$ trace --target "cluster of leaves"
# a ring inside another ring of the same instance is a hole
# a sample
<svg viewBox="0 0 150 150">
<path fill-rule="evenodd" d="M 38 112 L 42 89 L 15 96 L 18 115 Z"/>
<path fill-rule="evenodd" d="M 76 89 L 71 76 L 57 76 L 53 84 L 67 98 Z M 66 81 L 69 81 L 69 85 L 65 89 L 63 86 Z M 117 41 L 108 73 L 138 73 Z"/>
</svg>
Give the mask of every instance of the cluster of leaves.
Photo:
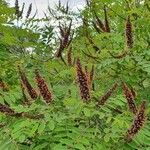
<svg viewBox="0 0 150 150">
<path fill-rule="evenodd" d="M 150 2 L 145 0 L 139 1 L 129 1 L 97 0 L 87 1 L 87 5 L 79 14 L 75 14 L 69 11 L 69 2 L 66 6 L 62 6 L 60 2 L 56 8 L 57 14 L 49 7 L 45 18 L 37 19 L 30 17 L 31 13 L 32 5 L 29 6 L 28 12 L 23 18 L 23 14 L 24 3 L 20 11 L 19 2 L 16 0 L 16 8 L 10 8 L 4 1 L 0 0 L 0 94 L 0 133 L 5 136 L 0 136 L 0 149 L 5 150 L 24 150 L 28 149 L 35 150 L 65 150 L 69 149 L 76 150 L 105 150 L 114 149 L 124 150 L 129 149 L 133 150 L 137 149 L 146 150 L 150 149 L 150 138 L 149 103 L 150 97 L 149 93 L 150 85 L 149 44 L 149 27 L 150 21 L 147 17 L 150 13 Z M 52 17 L 56 24 L 48 25 Z M 38 26 L 37 22 L 41 22 L 45 23 L 44 27 Z M 74 22 L 78 22 L 81 25 L 75 28 Z"/>
</svg>

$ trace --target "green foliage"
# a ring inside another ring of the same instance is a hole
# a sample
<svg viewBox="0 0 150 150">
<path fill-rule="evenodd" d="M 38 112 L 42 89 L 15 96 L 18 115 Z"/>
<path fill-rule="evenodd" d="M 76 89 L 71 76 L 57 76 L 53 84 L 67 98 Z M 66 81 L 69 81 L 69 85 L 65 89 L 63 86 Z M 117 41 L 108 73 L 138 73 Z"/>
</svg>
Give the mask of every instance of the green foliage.
<svg viewBox="0 0 150 150">
<path fill-rule="evenodd" d="M 94 0 L 90 2 L 82 11 L 77 14 L 70 11 L 66 14 L 66 8 L 59 4 L 56 8 L 59 13 L 54 17 L 49 6 L 46 18 L 38 19 L 33 17 L 25 18 L 22 17 L 18 18 L 15 14 L 15 8 L 10 8 L 4 1 L 0 0 L 0 106 L 0 141 L 0 150 L 65 150 L 69 149 L 74 150 L 134 150 L 138 149 L 143 150 L 150 150 L 150 115 L 149 117 L 150 109 L 150 62 L 150 43 L 149 39 L 150 35 L 150 21 L 148 17 L 150 14 L 150 5 L 149 1 L 138 1 L 134 0 L 130 1 Z M 86 65 L 89 72 L 94 64 L 94 77 L 91 89 L 91 98 L 89 103 L 84 103 L 80 95 L 80 91 L 77 79 L 76 68 L 75 64 L 68 65 L 67 59 L 69 47 L 63 50 L 62 58 L 55 58 L 54 54 L 59 44 L 58 35 L 57 37 L 58 30 L 57 26 L 61 20 L 67 24 L 70 19 L 78 23 L 77 27 L 73 24 L 72 30 L 75 32 L 71 43 L 72 51 L 72 61 L 79 57 L 84 71 Z M 126 134 L 136 116 L 129 111 L 128 104 L 122 88 L 122 82 L 126 82 L 131 89 L 133 88 L 136 94 L 134 101 L 138 109 L 143 100 L 146 100 L 146 110 L 147 118 L 143 126 L 129 143 L 125 138 Z M 38 87 L 35 78 L 35 70 L 38 69 L 46 84 L 52 94 L 53 100 L 50 104 L 46 104 Z M 20 84 L 21 80 L 18 69 L 18 65 L 22 68 L 31 84 L 38 94 L 37 100 L 32 100 L 26 88 L 24 92 Z M 105 19 L 104 10 L 104 5 L 107 7 L 110 32 L 102 32 L 98 33 L 91 22 L 95 20 L 95 13 L 104 23 Z M 133 29 L 133 37 L 134 43 L 132 48 L 127 48 L 125 33 L 125 24 L 127 16 L 130 16 Z M 103 97 L 114 83 L 118 83 L 118 88 L 107 99 L 105 104 L 99 107 L 97 105 L 98 100 Z M 2 107 L 3 105 L 13 110 L 15 114 L 6 113 Z M 87 36 L 86 31 L 99 50 L 96 51 Z M 127 50 L 129 52 L 119 59 L 114 57 Z M 2 81 L 8 86 L 8 90 L 3 89 Z M 89 25 L 86 26 L 82 24 L 83 17 Z M 53 18 L 56 26 L 49 24 Z M 46 24 L 42 27 L 37 24 L 40 23 Z"/>
</svg>

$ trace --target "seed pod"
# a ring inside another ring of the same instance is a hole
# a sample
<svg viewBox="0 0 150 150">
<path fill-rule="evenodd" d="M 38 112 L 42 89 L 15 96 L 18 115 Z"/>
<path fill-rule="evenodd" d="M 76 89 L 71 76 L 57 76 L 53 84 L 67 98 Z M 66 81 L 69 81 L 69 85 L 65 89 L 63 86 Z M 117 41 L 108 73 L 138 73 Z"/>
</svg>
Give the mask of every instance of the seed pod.
<svg viewBox="0 0 150 150">
<path fill-rule="evenodd" d="M 111 96 L 118 86 L 118 84 L 116 83 L 114 84 L 113 84 L 112 88 L 107 91 L 100 99 L 98 102 L 97 106 L 102 105 L 104 105 L 110 96 Z"/>
<path fill-rule="evenodd" d="M 29 82 L 28 79 L 25 74 L 20 68 L 21 67 L 17 67 L 19 68 L 19 73 L 21 77 L 22 82 L 27 90 L 29 94 L 32 99 L 37 99 L 38 95 L 34 89 Z"/>
<path fill-rule="evenodd" d="M 132 125 L 131 126 L 128 130 L 126 135 L 125 138 L 129 143 L 133 138 L 140 130 L 144 124 L 146 120 L 147 116 L 146 118 L 145 110 L 146 106 L 146 101 L 143 101 L 139 109 L 137 114 L 136 115 Z"/>
<path fill-rule="evenodd" d="M 35 71 L 36 77 L 36 81 L 41 94 L 46 103 L 48 104 L 52 102 L 52 94 L 50 90 L 49 91 L 48 86 L 46 82 L 42 77 L 37 70 Z"/>
<path fill-rule="evenodd" d="M 133 46 L 133 40 L 132 27 L 131 20 L 130 22 L 130 17 L 128 16 L 126 23 L 126 28 L 125 32 L 126 38 L 126 44 L 128 48 L 132 48 Z"/>
<path fill-rule="evenodd" d="M 32 10 L 32 2 L 29 6 L 27 13 L 26 18 L 29 18 L 30 15 Z"/>
<path fill-rule="evenodd" d="M 124 93 L 125 96 L 127 100 L 128 106 L 131 112 L 132 111 L 135 115 L 137 112 L 137 110 L 136 105 L 134 101 L 134 97 L 130 89 L 126 84 L 127 83 L 122 83 L 123 86 L 122 86 Z"/>
<path fill-rule="evenodd" d="M 106 6 L 104 6 L 104 10 L 105 20 L 105 32 L 110 32 L 110 29 L 108 20 L 107 13 Z"/>
<path fill-rule="evenodd" d="M 77 59 L 76 64 L 77 77 L 79 85 L 80 91 L 80 95 L 84 102 L 89 102 L 90 96 L 90 90 L 88 84 L 88 80 L 86 74 L 82 71 L 82 67 L 79 59 Z"/>
</svg>

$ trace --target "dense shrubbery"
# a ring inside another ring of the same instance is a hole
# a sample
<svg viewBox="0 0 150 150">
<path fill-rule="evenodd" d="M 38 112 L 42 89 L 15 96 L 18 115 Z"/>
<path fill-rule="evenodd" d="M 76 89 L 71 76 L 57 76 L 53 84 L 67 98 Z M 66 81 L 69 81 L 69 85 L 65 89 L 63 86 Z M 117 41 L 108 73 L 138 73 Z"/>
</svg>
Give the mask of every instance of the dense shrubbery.
<svg viewBox="0 0 150 150">
<path fill-rule="evenodd" d="M 149 1 L 115 1 L 99 0 L 87 1 L 87 5 L 81 12 L 77 13 L 71 12 L 68 7 L 61 6 L 61 3 L 55 8 L 57 13 L 48 8 L 45 18 L 39 19 L 31 16 L 32 6 L 31 4 L 26 15 L 24 12 L 24 6 L 20 7 L 17 0 L 15 8 L 11 8 L 4 2 L 0 0 L 0 113 L 0 150 L 24 150 L 28 149 L 35 150 L 65 150 L 69 149 L 76 150 L 107 150 L 112 149 L 122 150 L 131 149 L 150 150 L 149 106 L 150 79 L 150 21 L 148 17 L 150 14 L 150 5 Z M 42 26 L 38 26 L 39 21 L 46 25 Z"/>
</svg>

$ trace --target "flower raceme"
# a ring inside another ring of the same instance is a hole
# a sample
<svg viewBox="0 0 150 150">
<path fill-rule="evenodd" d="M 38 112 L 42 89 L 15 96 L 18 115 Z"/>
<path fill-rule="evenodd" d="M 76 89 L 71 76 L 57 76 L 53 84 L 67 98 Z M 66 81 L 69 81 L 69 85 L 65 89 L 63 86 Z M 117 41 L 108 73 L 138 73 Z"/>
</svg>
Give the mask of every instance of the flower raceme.
<svg viewBox="0 0 150 150">
<path fill-rule="evenodd" d="M 56 58 L 58 58 L 62 56 L 62 52 L 63 52 L 65 48 L 68 48 L 72 41 L 73 35 L 73 33 L 71 33 L 72 21 L 71 19 L 69 26 L 67 27 L 63 25 L 59 25 L 60 33 L 61 37 L 59 38 L 60 42 L 59 47 L 56 52 L 55 55 Z"/>
<path fill-rule="evenodd" d="M 126 44 L 128 48 L 132 48 L 133 46 L 133 38 L 132 29 L 132 25 L 130 19 L 130 18 L 128 15 L 126 22 L 125 37 L 126 35 Z"/>
<path fill-rule="evenodd" d="M 87 66 L 85 66 L 85 72 L 87 77 L 88 83 L 89 88 L 91 89 L 92 88 L 92 84 L 94 76 L 94 66 L 93 64 L 91 71 L 89 73 Z"/>
<path fill-rule="evenodd" d="M 94 27 L 98 33 L 102 32 L 106 32 L 110 33 L 110 28 L 108 20 L 107 11 L 106 6 L 104 6 L 104 18 L 105 16 L 104 20 L 104 24 L 95 12 L 94 13 L 96 21 L 94 21 L 92 22 Z"/>
<path fill-rule="evenodd" d="M 33 99 L 32 99 L 27 95 L 26 94 L 26 89 L 21 79 L 20 86 L 21 84 L 21 88 L 23 99 L 23 104 L 28 105 L 32 104 Z M 39 94 L 38 93 L 38 95 L 39 95 Z"/>
<path fill-rule="evenodd" d="M 132 94 L 134 98 L 135 99 L 137 95 L 136 90 L 135 92 L 134 88 L 131 87 L 130 89 Z"/>
<path fill-rule="evenodd" d="M 27 13 L 26 18 L 29 18 L 30 15 L 32 10 L 32 2 L 29 6 Z"/>
<path fill-rule="evenodd" d="M 126 83 L 122 83 L 122 87 L 124 92 L 125 98 L 126 96 L 127 101 L 130 111 L 132 111 L 135 115 L 137 112 L 137 110 L 136 105 L 134 101 L 134 97 L 132 92 L 129 87 L 128 87 Z"/>
<path fill-rule="evenodd" d="M 89 102 L 90 96 L 90 89 L 88 83 L 88 79 L 85 73 L 83 72 L 81 64 L 79 59 L 77 59 L 76 64 L 76 68 L 78 83 L 79 83 L 80 93 L 81 98 L 85 101 L 83 102 Z"/>
<path fill-rule="evenodd" d="M 24 85 L 29 94 L 32 99 L 37 99 L 38 95 L 35 90 L 31 85 L 28 80 L 28 78 L 27 78 L 25 73 L 20 69 L 20 67 L 18 67 L 19 69 L 19 72 L 22 82 Z"/>
<path fill-rule="evenodd" d="M 15 15 L 19 16 L 19 4 L 18 0 L 16 0 L 15 3 Z"/>
<path fill-rule="evenodd" d="M 23 83 L 22 84 L 22 79 L 20 85 L 21 83 L 21 86 L 22 94 L 25 101 L 27 100 L 27 97 L 25 93 L 25 87 Z"/>
<path fill-rule="evenodd" d="M 69 66 L 72 66 L 73 61 L 72 58 L 72 48 L 71 46 L 68 50 L 67 55 L 67 61 Z"/>
<path fill-rule="evenodd" d="M 127 132 L 125 139 L 129 142 L 131 141 L 134 136 L 138 133 L 144 124 L 146 120 L 147 117 L 146 116 L 145 110 L 146 106 L 146 101 L 143 101 L 138 111 L 138 113 L 137 113 L 132 125 L 131 126 Z"/>
<path fill-rule="evenodd" d="M 41 94 L 43 98 L 47 104 L 51 103 L 52 99 L 52 94 L 50 90 L 49 90 L 46 82 L 42 77 L 36 69 L 35 73 L 36 75 L 35 79 L 36 77 L 36 82 L 40 91 Z"/>
<path fill-rule="evenodd" d="M 105 20 L 105 32 L 110 32 L 110 29 L 108 20 L 107 13 L 106 6 L 104 6 L 104 10 Z"/>
<path fill-rule="evenodd" d="M 111 96 L 118 86 L 118 84 L 116 83 L 114 84 L 113 85 L 103 96 L 102 96 L 98 102 L 97 106 L 102 105 L 104 105 L 110 96 Z"/>
<path fill-rule="evenodd" d="M 6 114 L 4 115 L 15 116 L 19 116 L 20 114 L 19 113 L 15 113 L 15 111 L 13 110 L 7 105 L 0 104 L 0 112 Z"/>
</svg>

